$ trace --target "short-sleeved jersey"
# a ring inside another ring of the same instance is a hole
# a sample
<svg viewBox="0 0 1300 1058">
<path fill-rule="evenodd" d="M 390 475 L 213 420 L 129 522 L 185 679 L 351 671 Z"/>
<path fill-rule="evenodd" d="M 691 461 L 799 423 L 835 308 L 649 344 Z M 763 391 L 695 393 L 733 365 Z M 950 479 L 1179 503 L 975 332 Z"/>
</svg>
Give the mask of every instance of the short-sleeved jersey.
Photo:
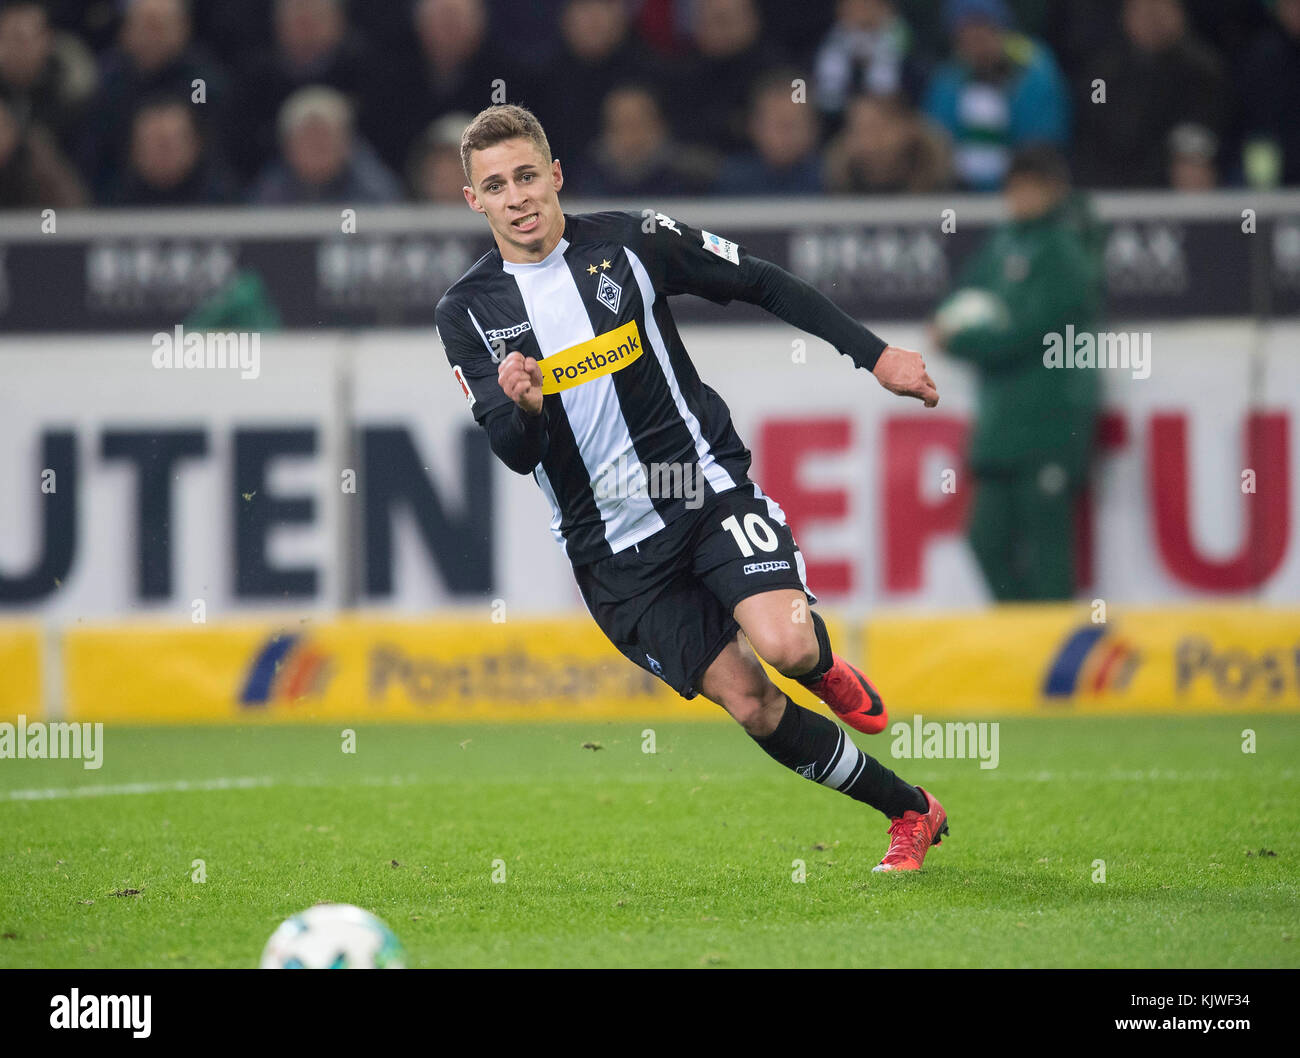
<svg viewBox="0 0 1300 1058">
<path fill-rule="evenodd" d="M 546 453 L 532 474 L 553 508 L 551 528 L 573 564 L 580 565 L 632 547 L 708 497 L 745 483 L 752 458 L 734 429 L 726 403 L 699 378 L 679 335 L 666 299 L 686 291 L 726 305 L 740 288 L 745 249 L 729 240 L 650 211 L 566 215 L 562 240 L 543 261 L 524 264 L 505 262 L 496 248 L 482 258 L 439 300 L 436 325 L 454 373 L 480 425 L 496 414 L 512 414 L 512 403 L 497 383 L 498 363 L 513 350 L 538 359 L 543 378 Z"/>
</svg>

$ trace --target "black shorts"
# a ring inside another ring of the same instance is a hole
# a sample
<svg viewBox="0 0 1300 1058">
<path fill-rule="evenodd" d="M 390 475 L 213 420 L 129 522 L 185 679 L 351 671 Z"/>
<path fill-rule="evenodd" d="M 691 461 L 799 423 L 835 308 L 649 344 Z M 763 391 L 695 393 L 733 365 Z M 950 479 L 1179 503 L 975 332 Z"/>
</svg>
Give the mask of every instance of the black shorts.
<svg viewBox="0 0 1300 1058">
<path fill-rule="evenodd" d="M 789 588 L 804 592 L 810 603 L 817 601 L 806 586 L 804 561 L 779 506 L 750 481 L 712 498 L 698 511 L 687 512 L 647 539 L 616 554 L 573 569 L 588 610 L 607 637 L 630 660 L 663 680 L 687 700 L 696 696 L 704 672 L 740 629 L 732 611 L 742 599 L 766 591 Z"/>
</svg>

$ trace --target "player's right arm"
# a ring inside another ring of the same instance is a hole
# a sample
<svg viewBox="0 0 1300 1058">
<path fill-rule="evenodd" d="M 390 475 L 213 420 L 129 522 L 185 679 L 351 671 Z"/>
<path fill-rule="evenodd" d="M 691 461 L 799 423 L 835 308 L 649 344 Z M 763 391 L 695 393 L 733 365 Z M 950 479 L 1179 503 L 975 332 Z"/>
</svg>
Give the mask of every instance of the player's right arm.
<svg viewBox="0 0 1300 1058">
<path fill-rule="evenodd" d="M 543 378 L 537 361 L 531 357 L 524 357 L 518 350 L 507 354 L 498 369 L 498 381 L 502 391 L 521 409 L 531 416 L 540 416 L 543 405 Z"/>
<path fill-rule="evenodd" d="M 498 365 L 491 347 L 477 329 L 466 310 L 444 299 L 438 306 L 435 315 L 436 327 L 456 379 L 477 421 L 487 430 L 492 451 L 512 470 L 521 474 L 530 474 L 545 456 L 548 441 L 542 409 L 542 377 L 536 361 L 511 351 Z"/>
</svg>

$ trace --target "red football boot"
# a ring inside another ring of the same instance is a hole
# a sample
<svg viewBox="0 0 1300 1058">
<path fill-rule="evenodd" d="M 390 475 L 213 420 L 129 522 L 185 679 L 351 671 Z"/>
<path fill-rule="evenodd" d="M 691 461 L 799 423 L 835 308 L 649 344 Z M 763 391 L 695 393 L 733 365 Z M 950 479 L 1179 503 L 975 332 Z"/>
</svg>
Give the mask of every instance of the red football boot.
<svg viewBox="0 0 1300 1058">
<path fill-rule="evenodd" d="M 806 686 L 843 721 L 856 730 L 868 734 L 880 733 L 888 724 L 888 716 L 882 699 L 877 690 L 860 671 L 837 655 L 833 655 L 833 665 L 818 682 Z"/>
<path fill-rule="evenodd" d="M 933 845 L 941 845 L 941 837 L 948 833 L 947 817 L 942 805 L 927 792 L 918 787 L 929 805 L 927 813 L 910 810 L 906 811 L 902 817 L 892 820 L 889 830 L 891 841 L 888 851 L 880 863 L 873 868 L 874 872 L 920 870 L 927 851 Z"/>
</svg>

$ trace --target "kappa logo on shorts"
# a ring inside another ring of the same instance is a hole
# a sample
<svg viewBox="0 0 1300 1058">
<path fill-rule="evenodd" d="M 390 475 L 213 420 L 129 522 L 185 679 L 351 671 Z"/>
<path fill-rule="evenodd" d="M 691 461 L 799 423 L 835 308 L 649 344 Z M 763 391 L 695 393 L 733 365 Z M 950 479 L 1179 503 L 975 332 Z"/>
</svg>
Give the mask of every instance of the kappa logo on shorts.
<svg viewBox="0 0 1300 1058">
<path fill-rule="evenodd" d="M 747 575 L 755 573 L 761 573 L 772 572 L 791 569 L 790 564 L 787 560 L 773 560 L 746 564 L 743 568 L 743 573 Z"/>
<path fill-rule="evenodd" d="M 621 298 L 621 287 L 606 274 L 601 274 L 596 296 L 598 300 L 612 312 L 617 314 Z"/>
</svg>

